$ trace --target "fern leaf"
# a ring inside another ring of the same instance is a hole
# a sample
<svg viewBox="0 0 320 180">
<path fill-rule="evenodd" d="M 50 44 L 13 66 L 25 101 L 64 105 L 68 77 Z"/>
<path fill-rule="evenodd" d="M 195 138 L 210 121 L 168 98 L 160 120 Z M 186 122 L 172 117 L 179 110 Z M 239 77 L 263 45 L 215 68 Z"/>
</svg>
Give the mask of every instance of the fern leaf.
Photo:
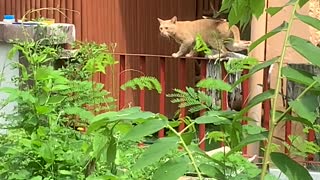
<svg viewBox="0 0 320 180">
<path fill-rule="evenodd" d="M 201 81 L 197 83 L 197 87 L 202 88 L 211 89 L 222 90 L 226 91 L 231 92 L 232 88 L 231 85 L 230 85 L 222 80 L 217 79 L 207 78 L 208 79 L 201 80 Z"/>
<path fill-rule="evenodd" d="M 128 81 L 120 87 L 122 90 L 126 90 L 128 88 L 132 88 L 130 89 L 136 90 L 138 87 L 141 91 L 142 90 L 146 88 L 149 90 L 153 90 L 154 89 L 160 94 L 162 92 L 162 88 L 160 83 L 156 78 L 148 76 L 144 76 L 136 78 Z"/>
</svg>

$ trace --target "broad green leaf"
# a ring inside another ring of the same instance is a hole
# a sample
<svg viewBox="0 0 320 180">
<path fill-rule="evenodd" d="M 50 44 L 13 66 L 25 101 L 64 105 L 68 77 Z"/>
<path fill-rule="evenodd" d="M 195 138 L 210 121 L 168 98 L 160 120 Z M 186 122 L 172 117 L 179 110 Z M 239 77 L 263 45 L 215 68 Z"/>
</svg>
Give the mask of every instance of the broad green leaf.
<svg viewBox="0 0 320 180">
<path fill-rule="evenodd" d="M 317 118 L 316 110 L 319 105 L 319 103 L 317 99 L 312 95 L 305 95 L 300 99 L 289 102 L 289 107 L 290 105 L 295 113 L 296 113 L 301 117 L 307 120 L 311 123 L 313 124 Z"/>
<path fill-rule="evenodd" d="M 282 75 L 283 75 L 289 80 L 298 83 L 308 86 L 314 82 L 315 80 L 313 78 L 313 74 L 310 73 L 305 71 L 301 70 L 294 69 L 290 67 L 283 67 L 282 70 Z"/>
<path fill-rule="evenodd" d="M 259 18 L 263 12 L 265 7 L 265 0 L 250 0 L 249 5 L 250 3 L 250 7 L 254 16 L 257 18 Z"/>
<path fill-rule="evenodd" d="M 288 28 L 288 24 L 287 22 L 283 22 L 280 26 L 272 30 L 255 41 L 250 45 L 248 51 L 252 51 L 254 48 L 267 39 L 282 31 L 286 30 Z"/>
<path fill-rule="evenodd" d="M 206 175 L 210 177 L 215 178 L 220 180 L 224 180 L 226 179 L 224 175 L 217 167 L 207 164 L 201 164 L 199 167 L 200 171 Z"/>
<path fill-rule="evenodd" d="M 65 113 L 71 115 L 77 115 L 81 118 L 79 119 L 86 120 L 90 120 L 94 118 L 94 116 L 92 112 L 86 109 L 79 107 L 68 107 L 65 109 Z"/>
<path fill-rule="evenodd" d="M 64 85 L 60 84 L 62 85 L 54 85 L 51 90 L 52 91 L 59 91 L 66 90 L 72 88 L 68 85 Z"/>
<path fill-rule="evenodd" d="M 222 12 L 230 9 L 231 8 L 234 1 L 232 0 L 223 0 L 222 3 L 221 7 L 219 11 L 220 12 Z"/>
<path fill-rule="evenodd" d="M 280 57 L 277 57 L 272 59 L 256 65 L 251 69 L 249 70 L 248 74 L 243 75 L 232 85 L 232 89 L 234 89 L 236 87 L 245 80 L 249 78 L 255 73 L 270 66 L 275 63 L 278 59 Z"/>
<path fill-rule="evenodd" d="M 164 128 L 168 123 L 168 121 L 162 120 L 158 120 L 154 119 L 156 120 L 147 120 L 141 124 L 139 124 L 133 128 L 126 134 L 122 140 L 138 140 L 145 136 L 150 135 Z"/>
<path fill-rule="evenodd" d="M 39 150 L 38 148 L 38 154 L 48 163 L 53 163 L 55 159 L 55 156 L 52 148 L 54 148 L 49 144 L 51 143 L 43 143 L 40 148 Z"/>
<path fill-rule="evenodd" d="M 284 8 L 282 7 L 270 7 L 266 9 L 266 12 L 271 16 L 273 16 L 279 12 Z"/>
<path fill-rule="evenodd" d="M 207 124 L 211 123 L 215 125 L 230 124 L 231 124 L 231 121 L 228 119 L 224 117 L 222 117 L 213 113 L 208 113 L 208 114 L 201 116 L 195 119 L 195 122 L 198 124 Z"/>
<path fill-rule="evenodd" d="M 188 164 L 189 164 L 188 160 L 184 157 L 180 157 L 178 158 L 169 160 L 164 164 L 157 168 L 157 169 L 154 173 L 152 180 L 176 180 L 180 177 L 184 175 L 185 173 L 189 168 Z"/>
<path fill-rule="evenodd" d="M 248 124 L 249 125 L 243 125 L 243 129 L 250 135 L 253 135 L 261 133 L 265 131 L 266 131 L 266 129 L 262 127 L 261 126 Z"/>
<path fill-rule="evenodd" d="M 306 58 L 306 60 L 319 67 L 320 67 L 320 63 L 319 59 L 320 55 L 320 48 L 319 48 L 315 46 L 310 42 L 306 40 L 296 36 L 291 35 L 289 38 L 289 42 L 292 48 L 296 51 L 301 55 Z"/>
<path fill-rule="evenodd" d="M 301 21 L 317 29 L 318 30 L 320 30 L 320 20 L 307 15 L 303 15 L 296 13 L 295 16 Z"/>
<path fill-rule="evenodd" d="M 93 151 L 92 158 L 94 158 L 99 159 L 102 154 L 101 154 L 105 149 L 106 151 L 106 148 L 108 144 L 108 139 L 104 136 L 100 134 L 95 134 L 94 138 L 93 139 Z"/>
<path fill-rule="evenodd" d="M 182 134 L 181 133 L 182 138 L 186 145 L 190 145 L 195 136 L 195 132 L 191 131 L 190 132 L 186 132 Z"/>
<path fill-rule="evenodd" d="M 148 148 L 136 162 L 134 166 L 133 165 L 133 169 L 142 169 L 152 164 L 157 162 L 164 156 L 169 153 L 170 153 L 170 151 L 177 148 L 178 146 L 179 139 L 178 138 L 174 136 L 175 137 L 167 137 L 159 139 L 153 144 L 150 146 Z"/>
<path fill-rule="evenodd" d="M 282 153 L 276 152 L 272 152 L 270 155 L 270 157 L 272 161 L 290 180 L 311 180 L 313 179 L 307 170 L 308 169 L 306 169 L 298 163 L 286 155 Z"/>
<path fill-rule="evenodd" d="M 134 107 L 130 108 L 127 108 L 117 112 L 112 112 L 112 111 L 101 114 L 95 117 L 91 122 L 92 123 L 96 121 L 105 120 L 109 123 L 115 122 L 121 120 L 132 120 L 145 119 L 154 118 L 155 116 L 155 114 L 151 112 L 142 112 L 140 107 Z"/>
<path fill-rule="evenodd" d="M 44 179 L 40 176 L 34 176 L 36 177 L 32 177 L 31 180 L 40 180 Z"/>
<path fill-rule="evenodd" d="M 65 170 L 58 170 L 59 174 L 66 175 L 72 175 L 73 173 L 71 171 Z"/>
<path fill-rule="evenodd" d="M 60 103 L 67 97 L 64 96 L 54 95 L 50 97 L 47 103 L 48 104 L 49 104 L 55 105 Z"/>
<path fill-rule="evenodd" d="M 99 176 L 95 177 L 95 175 L 92 175 L 88 177 L 87 176 L 86 180 L 118 180 L 118 178 L 114 176 L 109 175 Z"/>
<path fill-rule="evenodd" d="M 107 163 L 110 165 L 114 163 L 116 158 L 117 148 L 117 143 L 115 137 L 111 134 L 109 145 L 107 149 Z"/>
<path fill-rule="evenodd" d="M 304 6 L 309 0 L 299 0 L 299 4 L 300 8 Z"/>
<path fill-rule="evenodd" d="M 105 127 L 107 124 L 107 120 L 103 119 L 102 119 L 98 121 L 96 121 L 94 122 L 89 125 L 87 133 L 88 133 L 88 134 L 96 131 L 100 129 L 101 128 Z"/>
<path fill-rule="evenodd" d="M 197 87 L 201 88 L 212 89 L 227 91 L 231 92 L 231 86 L 227 83 L 222 80 L 221 80 L 210 78 L 202 80 L 201 81 L 197 83 Z"/>
<path fill-rule="evenodd" d="M 249 135 L 243 139 L 240 143 L 231 149 L 232 150 L 228 152 L 227 155 L 228 156 L 240 150 L 247 145 L 253 143 L 260 141 L 266 140 L 268 135 L 268 132 L 266 131 L 264 132 L 262 132 L 258 134 L 253 135 Z"/>
<path fill-rule="evenodd" d="M 275 92 L 273 89 L 271 89 L 269 90 L 264 92 L 260 94 L 259 94 L 251 99 L 246 107 L 241 110 L 238 115 L 238 116 L 242 116 L 244 114 L 250 109 L 256 105 L 265 101 L 266 100 L 270 99 L 274 96 Z"/>
</svg>

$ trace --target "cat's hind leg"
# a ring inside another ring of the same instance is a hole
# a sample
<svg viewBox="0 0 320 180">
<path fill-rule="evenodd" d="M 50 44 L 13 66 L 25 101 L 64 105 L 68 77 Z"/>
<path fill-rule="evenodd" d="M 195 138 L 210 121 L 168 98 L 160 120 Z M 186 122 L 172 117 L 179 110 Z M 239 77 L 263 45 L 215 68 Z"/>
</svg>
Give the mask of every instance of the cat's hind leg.
<svg viewBox="0 0 320 180">
<path fill-rule="evenodd" d="M 211 48 L 215 49 L 211 52 L 213 52 L 212 55 L 210 55 L 206 56 L 210 59 L 218 59 L 225 56 L 227 53 L 228 52 L 224 45 L 222 41 L 217 39 L 212 39 L 214 40 L 208 41 L 208 43 L 211 47 Z"/>
<path fill-rule="evenodd" d="M 193 57 L 197 56 L 197 52 L 193 49 L 192 48 L 188 54 L 186 54 L 186 57 Z"/>
</svg>

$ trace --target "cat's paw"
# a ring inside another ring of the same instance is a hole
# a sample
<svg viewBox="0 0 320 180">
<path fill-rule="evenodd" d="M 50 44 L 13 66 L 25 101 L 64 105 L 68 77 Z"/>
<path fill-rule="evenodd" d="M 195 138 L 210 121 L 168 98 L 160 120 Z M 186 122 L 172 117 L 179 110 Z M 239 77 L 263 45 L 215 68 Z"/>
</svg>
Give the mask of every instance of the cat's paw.
<svg viewBox="0 0 320 180">
<path fill-rule="evenodd" d="M 195 55 L 193 53 L 189 53 L 184 56 L 188 57 L 193 57 Z"/>
<path fill-rule="evenodd" d="M 207 55 L 207 58 L 210 59 L 218 59 L 220 57 L 219 54 L 214 54 L 216 55 Z"/>
<path fill-rule="evenodd" d="M 173 53 L 172 56 L 172 57 L 177 58 L 181 56 L 177 53 Z"/>
</svg>

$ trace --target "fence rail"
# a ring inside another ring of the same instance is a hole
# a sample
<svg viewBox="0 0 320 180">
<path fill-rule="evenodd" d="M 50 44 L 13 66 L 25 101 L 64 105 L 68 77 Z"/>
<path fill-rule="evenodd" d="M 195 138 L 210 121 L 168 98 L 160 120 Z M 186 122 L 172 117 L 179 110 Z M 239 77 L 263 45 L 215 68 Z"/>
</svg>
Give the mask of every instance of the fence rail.
<svg viewBox="0 0 320 180">
<path fill-rule="evenodd" d="M 115 56 L 119 58 L 119 84 L 124 84 L 127 80 L 125 74 L 120 72 L 126 71 L 126 62 L 130 60 L 130 57 L 134 57 L 139 60 L 139 68 L 134 70 L 142 72 L 141 74 L 147 75 L 147 70 L 146 61 L 150 58 L 159 62 L 158 76 L 157 77 L 161 84 L 163 92 L 158 96 L 159 104 L 157 112 L 166 115 L 166 92 L 166 69 L 166 61 L 172 61 L 172 57 L 170 56 L 153 55 L 143 54 L 128 54 L 116 53 Z M 185 89 L 186 85 L 186 79 L 188 71 L 186 65 L 186 61 L 200 61 L 200 75 L 203 80 L 207 75 L 207 67 L 208 59 L 204 58 L 179 58 L 174 60 L 178 62 L 177 76 L 179 77 L 179 82 L 176 88 Z M 271 104 L 269 99 L 262 103 L 261 126 L 269 130 Z M 242 89 L 242 107 L 246 106 L 248 102 L 250 92 L 249 85 L 249 79 L 244 81 L 241 85 Z M 269 67 L 263 70 L 263 91 L 266 91 L 270 89 Z M 222 90 L 221 95 L 221 106 L 222 110 L 228 110 L 228 92 Z M 140 90 L 139 94 L 138 103 L 141 106 L 142 110 L 145 110 L 147 105 L 145 101 L 146 96 L 146 92 L 144 90 Z M 284 139 L 289 145 L 290 143 L 288 136 L 293 134 L 292 124 L 288 121 L 285 125 L 285 137 Z M 126 91 L 119 90 L 119 109 L 120 109 L 126 106 Z M 199 131 L 198 138 L 201 140 L 205 137 L 206 131 L 205 125 L 199 125 Z M 224 63 L 220 61 L 222 69 L 221 74 L 222 79 L 227 80 L 228 75 L 224 67 Z M 319 162 L 314 161 L 314 155 L 309 155 L 304 162 L 311 164 L 319 164 Z M 315 133 L 311 130 L 307 135 L 307 141 L 315 141 Z M 180 112 L 180 118 L 183 119 L 186 115 L 187 111 L 184 107 Z M 205 141 L 200 141 L 202 143 L 199 144 L 200 148 L 204 150 L 206 147 Z M 160 138 L 165 136 L 164 130 L 159 131 L 158 136 Z M 181 122 L 179 128 L 180 132 L 185 126 L 184 122 Z M 247 146 L 242 150 L 245 157 L 247 154 Z M 241 75 L 248 74 L 248 70 L 244 70 Z M 289 149 L 285 149 L 285 153 L 289 153 Z M 241 123 L 245 124 L 248 122 L 244 121 Z M 199 113 L 202 114 L 206 112 L 202 111 Z"/>
</svg>

